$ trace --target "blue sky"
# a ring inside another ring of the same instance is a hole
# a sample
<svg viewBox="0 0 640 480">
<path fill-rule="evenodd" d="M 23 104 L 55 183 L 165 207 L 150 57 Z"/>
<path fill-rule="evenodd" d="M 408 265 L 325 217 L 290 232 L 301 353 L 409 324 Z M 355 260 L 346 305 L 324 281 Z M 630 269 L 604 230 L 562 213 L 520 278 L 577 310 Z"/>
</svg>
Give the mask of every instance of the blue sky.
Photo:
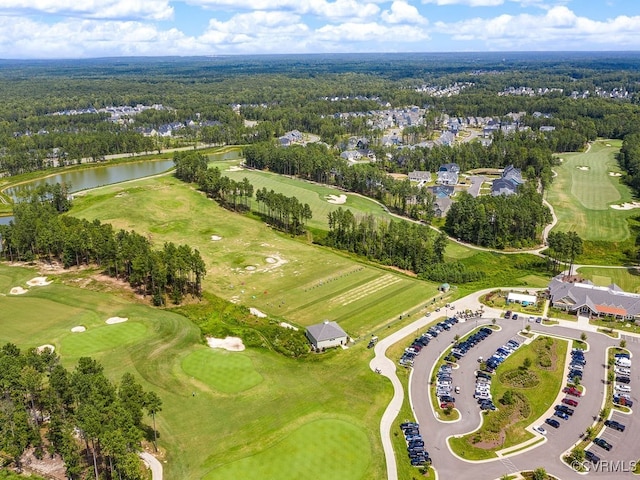
<svg viewBox="0 0 640 480">
<path fill-rule="evenodd" d="M 214 55 L 292 53 L 372 52 L 408 52 L 640 50 L 640 0 L 268 0 L 0 0 L 0 58 L 85 58 L 111 56 Z"/>
</svg>

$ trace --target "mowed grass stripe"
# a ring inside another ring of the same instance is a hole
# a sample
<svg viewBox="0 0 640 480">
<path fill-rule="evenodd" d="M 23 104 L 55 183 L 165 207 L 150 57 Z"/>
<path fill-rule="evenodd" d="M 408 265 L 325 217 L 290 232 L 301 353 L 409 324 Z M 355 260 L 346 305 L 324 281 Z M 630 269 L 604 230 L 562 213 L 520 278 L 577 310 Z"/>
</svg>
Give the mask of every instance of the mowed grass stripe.
<svg viewBox="0 0 640 480">
<path fill-rule="evenodd" d="M 203 382 L 214 389 L 224 393 L 238 393 L 249 389 L 262 382 L 263 378 L 255 369 L 251 360 L 248 356 L 240 352 L 232 352 L 210 349 L 201 349 L 194 351 L 182 360 L 181 366 L 185 373 Z"/>
<path fill-rule="evenodd" d="M 142 323 L 134 322 L 128 322 L 105 326 L 88 330 L 80 333 L 73 333 L 63 339 L 60 351 L 61 354 L 74 357 L 86 356 L 125 345 L 135 343 L 144 337 L 147 329 Z"/>
<path fill-rule="evenodd" d="M 314 421 L 299 428 L 278 443 L 256 454 L 217 468 L 204 476 L 204 480 L 233 480 L 247 478 L 278 480 L 298 480 L 308 478 L 316 480 L 359 480 L 363 478 L 371 459 L 371 448 L 366 433 L 353 424 L 338 420 L 329 419 Z"/>
<path fill-rule="evenodd" d="M 334 303 L 341 303 L 344 307 L 367 296 L 372 295 L 381 290 L 396 283 L 401 281 L 401 279 L 394 275 L 386 275 L 374 281 L 369 283 L 351 292 L 345 297 L 344 295 L 335 299 L 334 298 Z"/>
</svg>

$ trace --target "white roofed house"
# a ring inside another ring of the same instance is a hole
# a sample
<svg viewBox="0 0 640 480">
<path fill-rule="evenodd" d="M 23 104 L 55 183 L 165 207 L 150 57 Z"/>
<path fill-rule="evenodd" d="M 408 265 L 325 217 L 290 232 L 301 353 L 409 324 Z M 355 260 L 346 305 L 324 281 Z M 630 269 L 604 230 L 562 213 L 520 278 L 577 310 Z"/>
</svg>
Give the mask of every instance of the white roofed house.
<svg viewBox="0 0 640 480">
<path fill-rule="evenodd" d="M 349 338 L 345 331 L 334 321 L 325 320 L 324 322 L 307 327 L 305 334 L 315 350 L 321 350 L 323 349 L 346 345 L 349 339 Z"/>
<path fill-rule="evenodd" d="M 430 181 L 431 180 L 431 176 L 430 172 L 426 171 L 418 171 L 414 170 L 414 171 L 409 172 L 408 177 L 410 181 L 417 182 L 423 182 L 425 183 Z"/>
<path fill-rule="evenodd" d="M 441 165 L 437 173 L 437 178 L 436 183 L 443 185 L 456 185 L 458 182 L 458 177 L 460 170 L 459 166 L 454 163 L 449 163 Z"/>
</svg>

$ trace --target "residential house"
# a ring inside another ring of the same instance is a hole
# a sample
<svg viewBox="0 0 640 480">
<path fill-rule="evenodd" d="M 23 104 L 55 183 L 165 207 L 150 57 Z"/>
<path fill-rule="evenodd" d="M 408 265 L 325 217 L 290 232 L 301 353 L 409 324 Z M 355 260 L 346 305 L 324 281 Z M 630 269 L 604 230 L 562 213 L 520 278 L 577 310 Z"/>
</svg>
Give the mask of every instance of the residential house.
<svg viewBox="0 0 640 480">
<path fill-rule="evenodd" d="M 588 281 L 580 282 L 566 282 L 559 276 L 552 279 L 547 288 L 551 306 L 579 315 L 598 317 L 610 316 L 620 320 L 640 320 L 640 295 L 623 291 L 618 285 L 612 284 L 606 287 L 597 286 Z"/>
<path fill-rule="evenodd" d="M 315 350 L 320 350 L 333 347 L 346 345 L 349 338 L 345 331 L 334 321 L 327 321 L 307 327 L 305 334 Z"/>
<path fill-rule="evenodd" d="M 524 183 L 520 169 L 515 168 L 513 165 L 510 165 L 503 170 L 501 178 L 494 180 L 492 186 L 492 196 L 505 195 L 512 195 L 516 193 L 520 185 Z"/>
<path fill-rule="evenodd" d="M 433 208 L 435 216 L 440 218 L 445 217 L 453 202 L 451 198 L 447 196 L 448 197 L 437 198 L 434 202 Z"/>
<path fill-rule="evenodd" d="M 437 173 L 437 178 L 436 183 L 443 185 L 456 185 L 458 182 L 458 177 L 460 170 L 459 166 L 454 163 L 450 163 L 441 165 Z"/>
<path fill-rule="evenodd" d="M 425 183 L 430 181 L 431 180 L 431 176 L 430 172 L 426 171 L 417 171 L 413 170 L 415 171 L 409 172 L 408 177 L 410 181 L 414 182 Z"/>
</svg>

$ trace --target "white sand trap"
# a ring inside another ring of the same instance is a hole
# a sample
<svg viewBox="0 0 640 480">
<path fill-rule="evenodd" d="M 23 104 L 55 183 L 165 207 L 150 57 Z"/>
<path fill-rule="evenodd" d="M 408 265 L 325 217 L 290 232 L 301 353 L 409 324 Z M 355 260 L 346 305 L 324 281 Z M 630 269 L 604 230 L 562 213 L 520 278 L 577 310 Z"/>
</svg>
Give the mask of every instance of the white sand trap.
<svg viewBox="0 0 640 480">
<path fill-rule="evenodd" d="M 278 262 L 277 261 L 275 258 L 271 257 L 267 257 L 266 256 L 265 261 L 270 264 L 274 264 Z"/>
<path fill-rule="evenodd" d="M 242 167 L 238 166 L 231 166 L 225 171 L 233 172 L 245 170 Z"/>
<path fill-rule="evenodd" d="M 612 145 L 608 143 L 604 145 L 607 147 L 611 147 Z"/>
<path fill-rule="evenodd" d="M 218 241 L 222 239 L 223 238 L 217 235 L 211 235 L 211 237 L 210 237 L 212 241 Z"/>
<path fill-rule="evenodd" d="M 578 166 L 577 168 L 582 171 L 586 171 L 590 170 L 590 167 L 586 166 Z"/>
<path fill-rule="evenodd" d="M 623 175 L 619 172 L 608 172 L 609 176 L 616 177 L 620 177 Z"/>
<path fill-rule="evenodd" d="M 279 324 L 281 327 L 293 330 L 298 331 L 298 328 L 286 322 L 280 322 Z"/>
<path fill-rule="evenodd" d="M 52 283 L 52 281 L 47 281 L 47 277 L 35 277 L 25 283 L 31 287 L 36 286 L 44 286 L 48 285 Z"/>
<path fill-rule="evenodd" d="M 245 267 L 245 270 L 250 271 L 255 271 L 256 269 L 256 267 L 251 265 Z"/>
<path fill-rule="evenodd" d="M 86 331 L 86 327 L 82 326 L 76 326 L 71 329 L 71 332 L 76 333 L 81 333 Z"/>
<path fill-rule="evenodd" d="M 37 353 L 42 353 L 47 349 L 48 349 L 53 353 L 55 350 L 55 346 L 50 344 L 45 344 L 36 348 Z"/>
<path fill-rule="evenodd" d="M 106 324 L 115 324 L 122 323 L 128 321 L 128 318 L 120 317 L 112 317 L 106 320 Z"/>
<path fill-rule="evenodd" d="M 640 202 L 633 202 L 629 203 L 625 203 L 617 205 L 610 205 L 611 208 L 617 210 L 629 210 L 637 208 L 640 208 Z"/>
<path fill-rule="evenodd" d="M 337 204 L 345 204 L 347 200 L 347 196 L 343 194 L 342 194 L 338 196 L 334 195 L 330 195 L 326 196 L 328 203 Z"/>
<path fill-rule="evenodd" d="M 18 286 L 19 287 L 14 287 L 10 290 L 10 294 L 13 295 L 21 295 L 27 293 L 28 290 L 27 290 L 22 287 Z"/>
<path fill-rule="evenodd" d="M 230 351 L 241 351 L 246 350 L 241 338 L 228 336 L 224 339 L 222 339 L 211 337 L 207 337 L 207 342 L 210 348 L 221 348 Z"/>
<path fill-rule="evenodd" d="M 265 258 L 265 262 L 266 262 L 270 265 L 264 268 L 265 271 L 269 271 L 277 268 L 287 263 L 288 261 L 280 256 L 279 254 L 273 254 Z"/>
<path fill-rule="evenodd" d="M 256 308 L 250 307 L 249 310 L 251 314 L 255 316 L 260 318 L 264 318 L 268 316 L 267 315 Z"/>
</svg>

